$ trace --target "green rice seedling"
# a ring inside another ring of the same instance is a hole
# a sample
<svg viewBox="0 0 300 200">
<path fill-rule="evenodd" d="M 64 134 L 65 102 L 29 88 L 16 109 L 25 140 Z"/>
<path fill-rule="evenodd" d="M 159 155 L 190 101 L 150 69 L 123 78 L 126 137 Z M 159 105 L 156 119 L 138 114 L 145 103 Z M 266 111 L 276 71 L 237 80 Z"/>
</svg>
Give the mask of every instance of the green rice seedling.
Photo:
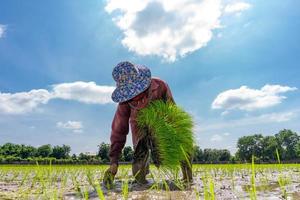
<svg viewBox="0 0 300 200">
<path fill-rule="evenodd" d="M 101 188 L 100 183 L 97 183 L 96 186 L 96 191 L 98 196 L 100 200 L 105 200 L 105 197 Z"/>
<path fill-rule="evenodd" d="M 152 169 L 149 174 L 151 179 L 152 179 L 153 183 L 157 182 L 156 181 L 156 180 L 152 171 Z"/>
<path fill-rule="evenodd" d="M 17 197 L 20 199 L 26 199 L 26 196 L 27 198 L 29 193 L 28 190 L 29 189 L 25 189 L 23 188 L 17 191 Z"/>
<path fill-rule="evenodd" d="M 217 178 L 219 177 L 220 182 L 221 181 L 225 179 L 226 173 L 227 170 L 224 170 L 224 171 L 220 169 L 218 169 L 218 174 L 216 175 L 219 175 L 214 177 Z"/>
<path fill-rule="evenodd" d="M 155 184 L 154 182 L 148 190 L 153 190 L 160 191 L 160 190 L 159 186 L 157 182 L 155 182 Z"/>
<path fill-rule="evenodd" d="M 195 196 L 196 196 L 196 200 L 200 200 L 200 192 L 196 190 L 198 189 L 194 188 Z"/>
<path fill-rule="evenodd" d="M 153 102 L 148 106 L 140 111 L 137 118 L 138 124 L 141 129 L 146 129 L 149 134 L 153 137 L 157 146 L 161 163 L 161 165 L 170 169 L 173 169 L 181 163 L 179 162 L 186 159 L 184 154 L 181 148 L 186 152 L 191 154 L 193 150 L 194 137 L 192 130 L 193 126 L 193 122 L 191 116 L 180 108 L 174 104 L 170 103 L 165 103 L 162 101 L 158 100 Z"/>
<path fill-rule="evenodd" d="M 126 177 L 122 184 L 122 196 L 124 200 L 127 200 L 128 199 L 129 189 L 128 184 L 128 180 Z"/>
<path fill-rule="evenodd" d="M 179 179 L 174 181 L 174 185 L 175 185 L 177 189 L 181 190 L 181 191 L 185 189 L 184 183 L 180 180 Z"/>
<path fill-rule="evenodd" d="M 268 188 L 268 182 L 269 184 L 268 179 L 266 175 L 266 174 L 260 178 L 260 182 L 262 183 L 262 188 L 265 192 Z"/>
<path fill-rule="evenodd" d="M 255 168 L 254 159 L 254 155 L 252 155 L 252 162 L 251 167 L 252 171 L 251 176 L 251 192 L 250 194 L 251 200 L 256 200 L 257 198 L 256 191 L 255 176 Z"/>
<path fill-rule="evenodd" d="M 126 169 L 124 169 L 121 178 L 122 176 L 122 188 L 123 198 L 126 199 L 128 198 L 129 192 L 129 188 L 132 187 L 132 186 L 134 182 L 130 181 L 130 177 L 132 177 L 128 175 L 129 173 L 129 171 L 127 167 Z M 152 178 L 154 178 L 153 175 L 152 173 Z"/>
<path fill-rule="evenodd" d="M 279 167 L 281 168 L 282 164 L 281 166 L 280 163 L 281 165 L 280 156 L 277 148 L 276 150 L 276 154 Z"/>
<path fill-rule="evenodd" d="M 72 176 L 72 179 L 73 185 L 77 193 L 77 194 L 81 196 L 81 189 L 79 184 L 75 176 Z"/>
<path fill-rule="evenodd" d="M 45 184 L 44 179 L 42 172 L 42 170 L 37 160 L 36 161 L 36 181 L 34 181 L 41 185 L 41 186 L 42 187 L 38 188 L 42 194 L 44 194 L 46 186 L 45 188 Z"/>
<path fill-rule="evenodd" d="M 94 185 L 98 194 L 97 198 L 102 200 L 106 198 L 111 199 L 110 195 L 116 195 L 108 192 L 107 197 L 101 189 L 101 184 L 94 180 L 99 180 L 107 166 L 62 166 L 52 165 L 51 174 L 49 164 L 47 165 L 24 166 L 20 165 L 16 166 L 10 165 L 8 166 L 0 165 L 0 180 L 1 184 L 0 199 L 63 199 L 64 191 L 76 191 L 76 199 L 84 199 L 90 197 L 87 189 Z M 240 177 L 242 173 L 247 181 L 250 175 L 249 186 L 241 188 L 250 194 L 249 199 L 255 199 L 253 189 L 253 183 L 256 183 L 255 187 L 257 194 L 257 199 L 261 199 L 259 191 L 263 191 L 274 195 L 274 189 L 280 186 L 280 198 L 292 198 L 297 199 L 292 194 L 299 182 L 300 173 L 300 164 L 284 164 L 279 161 L 280 164 L 257 164 L 254 162 L 250 164 L 203 165 L 193 164 L 193 173 L 194 177 L 201 177 L 201 187 L 203 182 L 204 188 L 192 188 L 192 194 L 194 199 L 207 199 L 211 199 L 220 197 L 212 192 L 216 189 L 217 183 L 220 179 L 231 181 L 230 179 L 235 180 L 235 177 Z M 180 185 L 178 171 L 165 170 L 163 167 L 161 170 L 156 169 L 154 165 L 150 165 L 150 172 L 149 176 L 153 182 L 152 187 L 148 190 L 142 193 L 156 193 L 158 198 L 169 198 L 171 193 L 173 198 L 173 193 L 168 191 L 172 189 L 166 179 L 173 177 L 176 184 Z M 122 183 L 123 190 L 120 194 L 122 198 L 126 199 L 126 195 L 130 199 L 130 187 L 131 181 L 128 181 L 128 187 L 125 181 L 132 179 L 128 175 L 128 166 L 120 165 L 119 178 L 124 181 Z M 3 191 L 4 185 L 13 186 L 14 191 Z M 277 176 L 278 184 L 273 184 L 270 180 Z M 288 193 L 287 185 L 292 183 L 291 194 Z M 243 198 L 245 194 L 242 193 L 237 195 Z M 44 180 L 45 190 L 42 187 Z M 15 179 L 11 178 L 19 174 Z M 12 181 L 7 183 L 3 180 Z M 77 183 L 73 180 L 75 176 Z M 258 181 L 262 185 L 257 185 Z M 75 189 L 78 184 L 79 189 Z M 181 196 L 180 191 L 177 192 Z M 176 169 L 180 171 L 180 168 Z"/>
<path fill-rule="evenodd" d="M 19 186 L 22 187 L 24 184 L 26 180 L 27 182 L 29 175 L 29 171 L 26 171 L 26 172 L 23 176 L 22 178 Z"/>
<path fill-rule="evenodd" d="M 235 181 L 234 183 L 235 179 L 234 174 L 234 169 L 232 166 L 229 170 L 230 177 L 232 189 L 235 190 Z"/>
<path fill-rule="evenodd" d="M 184 183 L 180 179 L 179 174 L 179 170 L 180 170 L 179 166 L 173 169 L 160 168 L 160 172 L 164 175 L 161 177 L 165 177 L 165 179 L 173 180 L 172 181 L 172 182 L 178 189 L 183 190 L 184 188 Z"/>
<path fill-rule="evenodd" d="M 214 185 L 214 181 L 212 177 L 210 180 L 209 186 L 210 188 L 210 192 L 211 200 L 215 200 L 215 196 Z"/>
<path fill-rule="evenodd" d="M 61 179 L 60 191 L 59 195 L 60 199 L 63 199 L 64 192 L 66 187 L 68 178 L 68 174 L 67 173 L 65 174 L 64 175 Z"/>
<path fill-rule="evenodd" d="M 150 172 L 150 176 L 153 181 L 153 183 L 151 187 L 150 186 L 149 190 L 157 190 L 158 191 L 159 190 L 159 186 L 157 180 L 156 182 L 156 178 L 155 178 L 153 173 L 152 172 L 151 170 Z"/>
<path fill-rule="evenodd" d="M 112 180 L 114 180 L 113 176 L 115 176 L 110 172 L 106 172 L 105 171 L 103 180 L 107 180 L 105 184 L 106 188 L 109 190 L 115 187 L 114 181 Z M 136 175 L 137 176 L 139 172 L 139 170 Z"/>
<path fill-rule="evenodd" d="M 12 175 L 13 173 L 12 177 L 7 181 L 10 182 L 14 182 L 14 180 L 16 180 L 19 175 L 19 172 L 17 171 L 12 171 Z"/>
<path fill-rule="evenodd" d="M 278 183 L 279 183 L 282 194 L 282 197 L 285 199 L 287 199 L 287 194 L 286 187 L 287 183 L 283 176 L 281 175 L 279 175 L 278 179 Z"/>
<path fill-rule="evenodd" d="M 85 200 L 88 200 L 89 199 L 89 195 L 88 188 L 86 185 L 83 190 L 83 192 L 82 196 L 83 196 Z"/>
<path fill-rule="evenodd" d="M 282 194 L 282 197 L 285 199 L 287 199 L 287 193 L 286 188 L 287 182 L 285 178 L 283 176 L 282 169 L 282 165 L 280 161 L 280 158 L 279 153 L 277 148 L 276 150 L 276 154 L 279 166 L 280 172 L 278 179 L 278 183 L 279 183 Z"/>
<path fill-rule="evenodd" d="M 40 191 L 41 189 L 42 194 L 46 195 L 47 189 L 45 179 L 43 175 L 45 175 L 41 172 L 43 171 L 39 171 L 39 182 L 41 186 Z"/>
<path fill-rule="evenodd" d="M 58 199 L 58 193 L 57 188 L 54 188 L 52 192 L 52 196 L 51 199 L 56 200 Z"/>
<path fill-rule="evenodd" d="M 94 183 L 92 172 L 89 170 L 87 170 L 86 175 L 88 182 L 96 191 L 96 187 Z"/>
<path fill-rule="evenodd" d="M 9 175 L 9 171 L 8 173 L 7 171 L 3 177 L 3 181 L 7 183 L 10 181 Z"/>
<path fill-rule="evenodd" d="M 32 179 L 30 188 L 33 189 L 34 188 L 36 183 L 38 182 L 39 176 L 36 172 L 32 173 L 34 174 L 34 177 Z"/>
<path fill-rule="evenodd" d="M 188 165 L 190 169 L 192 169 L 192 165 L 190 159 L 188 158 L 188 154 L 185 150 L 182 145 L 179 145 L 181 149 L 184 156 L 185 160 Z M 187 183 L 186 186 L 189 187 L 190 187 L 190 182 L 189 181 L 191 180 L 187 179 Z M 190 154 L 191 156 L 191 153 Z"/>
<path fill-rule="evenodd" d="M 204 176 L 203 178 L 202 176 L 203 186 L 204 200 L 210 200 L 210 195 L 208 187 L 208 180 L 206 176 Z"/>
<path fill-rule="evenodd" d="M 47 179 L 50 186 L 52 185 L 52 181 L 53 181 L 52 177 L 54 174 L 52 168 L 52 159 L 50 159 L 49 166 L 49 167 L 47 171 Z"/>
<path fill-rule="evenodd" d="M 166 191 L 167 199 L 171 199 L 170 189 L 168 184 L 165 179 L 162 179 L 163 184 L 164 188 Z"/>
</svg>

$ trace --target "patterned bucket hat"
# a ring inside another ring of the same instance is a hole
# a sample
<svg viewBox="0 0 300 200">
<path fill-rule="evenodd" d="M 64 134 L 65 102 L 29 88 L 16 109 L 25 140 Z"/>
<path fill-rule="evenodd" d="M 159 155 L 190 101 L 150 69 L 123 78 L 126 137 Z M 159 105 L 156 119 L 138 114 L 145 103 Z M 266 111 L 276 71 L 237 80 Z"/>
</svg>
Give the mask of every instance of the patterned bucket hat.
<svg viewBox="0 0 300 200">
<path fill-rule="evenodd" d="M 116 65 L 113 70 L 112 74 L 113 78 L 116 82 L 116 88 L 112 94 L 112 97 L 111 95 L 113 101 L 119 103 L 124 102 L 133 98 L 143 92 L 150 86 L 151 80 L 151 73 L 150 69 L 145 66 L 141 65 L 136 65 L 130 62 L 126 61 L 125 62 L 121 62 Z"/>
</svg>

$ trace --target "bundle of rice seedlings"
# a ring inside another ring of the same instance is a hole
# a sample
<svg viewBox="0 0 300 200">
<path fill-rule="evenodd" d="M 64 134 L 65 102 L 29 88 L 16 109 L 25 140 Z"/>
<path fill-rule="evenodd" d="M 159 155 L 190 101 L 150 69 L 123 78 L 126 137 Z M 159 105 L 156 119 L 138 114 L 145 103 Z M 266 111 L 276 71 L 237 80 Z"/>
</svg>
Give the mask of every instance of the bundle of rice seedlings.
<svg viewBox="0 0 300 200">
<path fill-rule="evenodd" d="M 150 134 L 154 141 L 157 148 L 159 159 L 161 165 L 170 169 L 175 169 L 179 165 L 181 161 L 187 161 L 187 154 L 192 155 L 193 149 L 194 140 L 193 129 L 193 121 L 191 116 L 181 108 L 174 104 L 170 102 L 166 103 L 160 100 L 157 100 L 152 102 L 145 108 L 139 111 L 137 118 L 138 125 L 141 130 L 149 130 L 147 131 L 141 131 L 141 134 L 146 134 Z M 144 136 L 146 135 L 139 135 Z"/>
</svg>

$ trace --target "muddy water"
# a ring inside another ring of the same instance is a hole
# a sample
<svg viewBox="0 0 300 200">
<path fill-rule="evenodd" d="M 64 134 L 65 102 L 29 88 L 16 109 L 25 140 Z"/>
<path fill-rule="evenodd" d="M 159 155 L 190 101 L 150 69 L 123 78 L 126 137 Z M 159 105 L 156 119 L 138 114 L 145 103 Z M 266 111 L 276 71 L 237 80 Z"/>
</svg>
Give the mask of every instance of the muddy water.
<svg viewBox="0 0 300 200">
<path fill-rule="evenodd" d="M 169 181 L 163 182 L 161 174 L 153 170 L 154 179 L 152 176 L 147 176 L 148 184 L 142 185 L 133 182 L 132 176 L 129 171 L 127 178 L 129 179 L 128 188 L 128 199 L 146 200 L 151 199 L 172 199 L 176 200 L 180 199 L 189 200 L 211 198 L 210 190 L 213 190 L 215 199 L 225 200 L 246 199 L 250 199 L 254 188 L 256 193 L 257 199 L 268 200 L 291 199 L 300 200 L 300 172 L 299 167 L 279 171 L 271 168 L 269 169 L 258 170 L 255 176 L 255 184 L 251 184 L 251 171 L 248 169 L 240 169 L 231 171 L 227 170 L 215 170 L 196 168 L 193 173 L 194 181 L 190 188 L 184 189 L 174 181 Z M 57 181 L 47 185 L 43 190 L 43 183 L 38 181 L 33 184 L 34 174 L 28 176 L 29 180 L 22 183 L 22 173 L 14 179 L 12 174 L 7 174 L 3 173 L 0 177 L 0 200 L 27 199 L 51 199 L 47 197 L 53 197 L 54 192 L 60 193 L 63 178 L 59 177 L 55 179 Z M 116 177 L 114 189 L 109 190 L 101 185 L 105 198 L 110 200 L 123 199 L 122 185 L 123 177 L 120 175 Z M 63 199 L 70 200 L 84 199 L 83 192 L 78 191 L 73 184 L 72 180 L 69 175 L 65 187 L 62 193 Z M 99 199 L 97 193 L 86 179 L 86 173 L 83 168 L 82 172 L 77 174 L 79 182 L 77 187 L 86 189 L 86 193 L 89 199 Z M 94 171 L 95 180 L 100 180 L 102 172 Z"/>
<path fill-rule="evenodd" d="M 145 185 L 141 185 L 129 183 L 129 194 L 128 198 L 131 199 L 141 200 L 146 199 L 168 200 L 170 199 L 179 200 L 177 199 L 191 200 L 198 199 L 196 198 L 204 199 L 204 187 L 202 179 L 200 177 L 196 177 L 194 182 L 189 189 L 179 189 L 174 182 L 170 181 L 167 182 L 168 185 L 166 190 L 165 184 L 162 181 L 155 184 L 160 186 L 151 189 L 155 183 L 149 179 L 149 183 Z M 244 199 L 250 199 L 250 191 L 252 186 L 249 185 L 249 181 L 246 177 L 244 180 L 238 177 L 237 178 L 234 186 L 231 179 L 224 179 L 214 182 L 214 191 L 215 199 L 225 200 Z M 256 193 L 257 199 L 268 200 L 280 200 L 284 199 L 283 194 L 283 188 L 281 188 L 278 182 L 274 181 L 266 185 L 264 184 L 256 183 Z M 115 189 L 107 190 L 103 185 L 102 188 L 104 193 L 107 199 L 112 200 L 119 199 L 123 199 L 122 188 L 122 184 L 120 180 L 116 180 Z M 294 181 L 285 186 L 286 192 L 286 199 L 300 200 L 300 184 L 298 181 Z M 71 193 L 67 195 L 66 194 L 65 199 L 80 199 L 80 197 L 76 197 L 75 193 Z M 98 199 L 98 195 L 94 192 L 92 190 L 89 194 L 90 199 Z"/>
</svg>

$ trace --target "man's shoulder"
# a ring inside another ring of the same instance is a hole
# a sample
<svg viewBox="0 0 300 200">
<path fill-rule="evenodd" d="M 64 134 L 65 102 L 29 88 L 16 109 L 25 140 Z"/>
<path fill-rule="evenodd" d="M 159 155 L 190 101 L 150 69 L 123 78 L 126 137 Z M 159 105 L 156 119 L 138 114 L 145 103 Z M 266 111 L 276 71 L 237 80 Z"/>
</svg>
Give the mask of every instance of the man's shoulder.
<svg viewBox="0 0 300 200">
<path fill-rule="evenodd" d="M 152 79 L 151 77 L 152 81 L 161 86 L 162 85 L 166 85 L 167 84 L 166 81 L 163 80 L 157 77 L 152 77 Z"/>
</svg>

